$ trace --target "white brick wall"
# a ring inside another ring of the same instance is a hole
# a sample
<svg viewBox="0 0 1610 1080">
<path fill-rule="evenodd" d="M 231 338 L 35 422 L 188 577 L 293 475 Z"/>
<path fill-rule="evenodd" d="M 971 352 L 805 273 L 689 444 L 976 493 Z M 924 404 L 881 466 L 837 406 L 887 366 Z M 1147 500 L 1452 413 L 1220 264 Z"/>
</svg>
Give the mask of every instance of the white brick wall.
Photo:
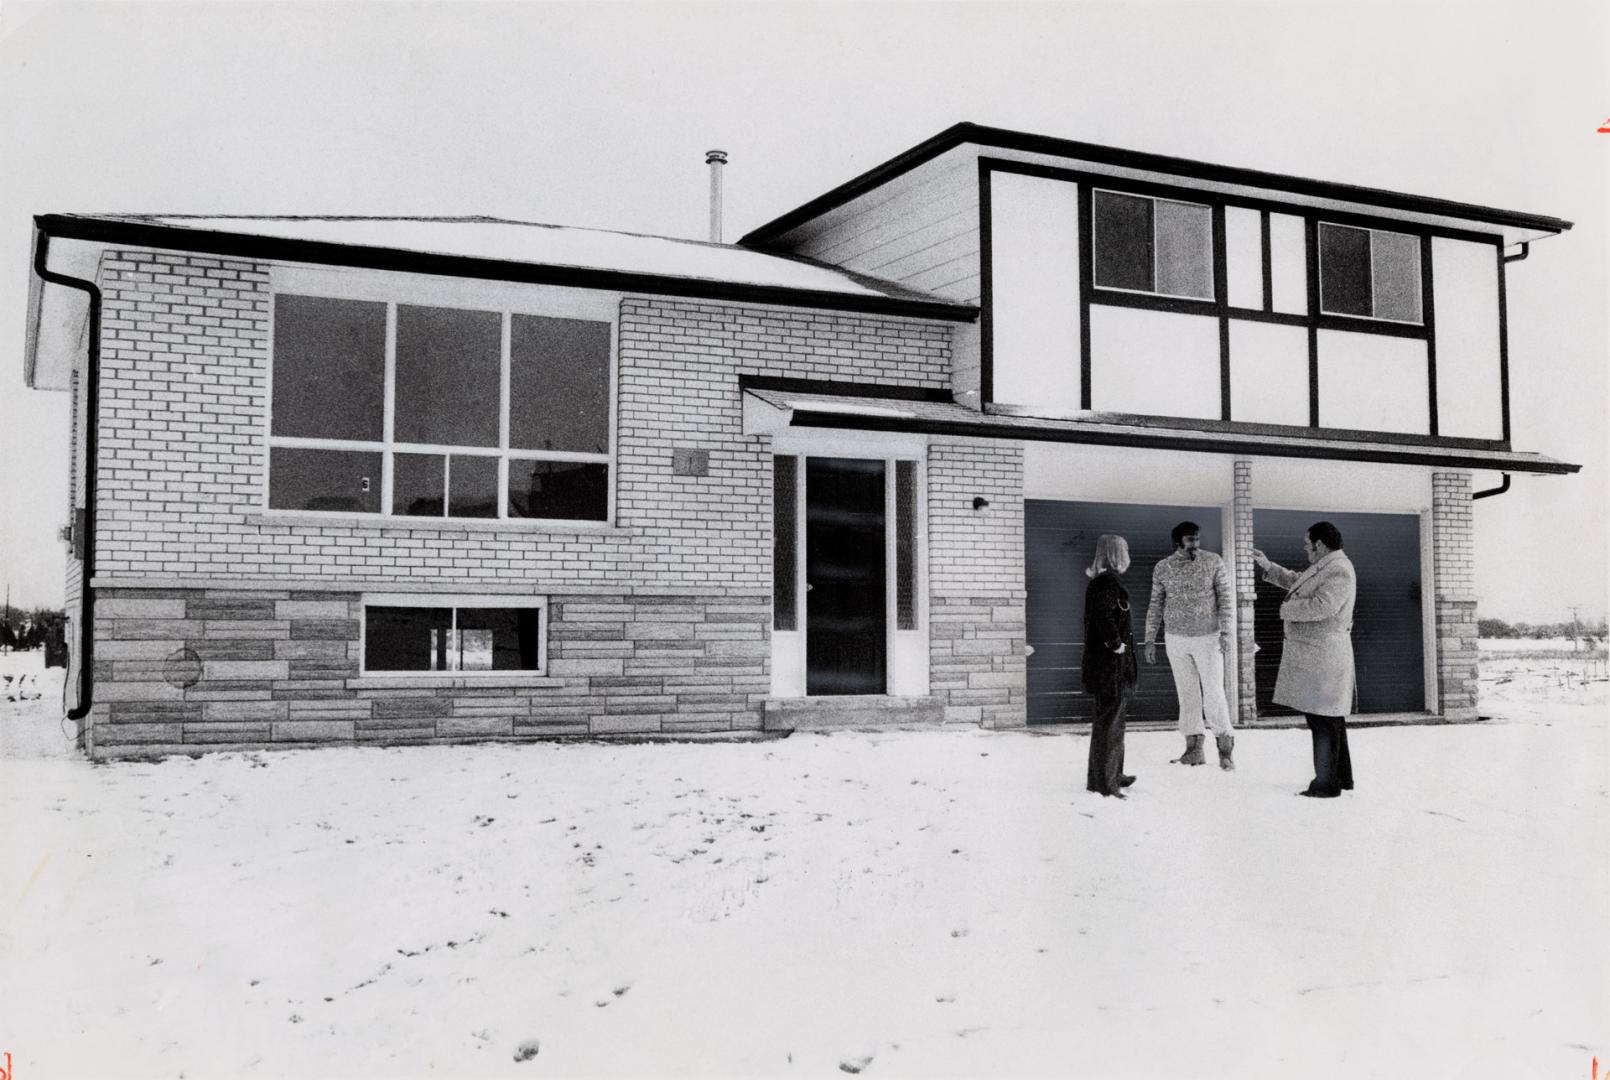
<svg viewBox="0 0 1610 1080">
<path fill-rule="evenodd" d="M 766 439 L 742 436 L 739 373 L 945 387 L 949 378 L 949 325 L 886 317 L 638 297 L 622 300 L 619 338 L 617 529 L 609 532 L 465 531 L 450 528 L 256 523 L 265 464 L 262 435 L 268 374 L 269 273 L 265 263 L 117 250 L 102 259 L 103 335 L 98 572 L 122 578 L 190 575 L 343 581 L 383 577 L 410 584 L 671 589 L 770 588 L 770 457 Z M 685 445 L 710 450 L 708 477 L 673 477 L 670 451 Z"/>
<path fill-rule="evenodd" d="M 1024 594 L 1023 453 L 1021 444 L 956 439 L 935 441 L 930 445 L 928 467 L 930 550 L 930 591 L 935 595 Z M 980 496 L 988 500 L 989 506 L 975 511 L 972 500 Z"/>
</svg>

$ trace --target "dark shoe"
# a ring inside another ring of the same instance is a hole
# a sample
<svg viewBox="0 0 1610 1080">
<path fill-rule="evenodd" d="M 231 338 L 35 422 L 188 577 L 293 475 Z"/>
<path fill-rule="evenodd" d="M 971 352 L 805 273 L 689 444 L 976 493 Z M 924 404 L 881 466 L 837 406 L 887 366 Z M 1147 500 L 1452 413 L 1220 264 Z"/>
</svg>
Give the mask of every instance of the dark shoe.
<svg viewBox="0 0 1610 1080">
<path fill-rule="evenodd" d="M 1333 790 L 1310 787 L 1296 793 L 1297 795 L 1301 796 L 1317 798 L 1337 798 L 1340 794 L 1340 790 Z"/>
<path fill-rule="evenodd" d="M 1107 793 L 1110 797 L 1122 800 L 1127 798 L 1127 797 L 1122 790 L 1116 790 L 1111 792 Z"/>
<path fill-rule="evenodd" d="M 1119 779 L 1120 788 L 1126 788 L 1134 784 L 1136 780 L 1136 777 L 1132 775 L 1121 775 Z"/>
<path fill-rule="evenodd" d="M 1173 759 L 1173 763 L 1189 765 L 1201 765 L 1205 763 L 1205 757 L 1203 751 L 1204 735 L 1186 735 L 1186 749 L 1180 758 Z"/>
</svg>

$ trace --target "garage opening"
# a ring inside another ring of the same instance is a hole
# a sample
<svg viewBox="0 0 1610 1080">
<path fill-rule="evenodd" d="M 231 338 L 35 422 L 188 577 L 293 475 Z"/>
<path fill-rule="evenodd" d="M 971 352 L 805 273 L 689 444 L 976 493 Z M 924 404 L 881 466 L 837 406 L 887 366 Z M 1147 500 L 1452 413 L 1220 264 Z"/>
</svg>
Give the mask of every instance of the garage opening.
<svg viewBox="0 0 1610 1080">
<path fill-rule="evenodd" d="M 1128 542 L 1132 563 L 1122 579 L 1130 595 L 1137 646 L 1142 642 L 1153 567 L 1174 551 L 1169 532 L 1183 519 L 1200 525 L 1203 549 L 1224 555 L 1220 508 L 1060 501 L 1025 500 L 1026 641 L 1032 650 L 1027 660 L 1027 717 L 1029 725 L 1091 721 L 1094 701 L 1080 687 L 1080 665 L 1083 648 L 1083 600 L 1095 539 L 1103 533 L 1121 534 Z M 1139 689 L 1128 714 L 1131 720 L 1177 721 L 1178 702 L 1169 666 L 1160 649 L 1157 664 L 1147 665 L 1141 657 Z"/>
<path fill-rule="evenodd" d="M 1419 515 L 1344 513 L 1258 509 L 1254 511 L 1254 544 L 1279 565 L 1299 571 L 1308 565 L 1302 544 L 1307 527 L 1318 520 L 1329 520 L 1341 531 L 1345 552 L 1354 565 L 1358 584 L 1352 636 L 1357 686 L 1355 713 L 1416 712 L 1426 709 L 1421 584 L 1420 523 Z M 1260 715 L 1290 715 L 1292 710 L 1271 702 L 1282 651 L 1283 631 L 1278 609 L 1285 593 L 1258 576 L 1255 619 L 1257 704 Z"/>
</svg>

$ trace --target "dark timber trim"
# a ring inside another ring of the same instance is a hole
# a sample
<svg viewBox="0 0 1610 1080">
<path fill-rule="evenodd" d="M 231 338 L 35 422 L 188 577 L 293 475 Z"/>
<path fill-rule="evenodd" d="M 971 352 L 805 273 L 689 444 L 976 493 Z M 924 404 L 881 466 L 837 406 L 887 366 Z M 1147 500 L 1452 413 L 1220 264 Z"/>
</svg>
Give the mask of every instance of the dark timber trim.
<svg viewBox="0 0 1610 1080">
<path fill-rule="evenodd" d="M 1260 209 L 1261 235 L 1262 280 L 1263 296 L 1262 311 L 1266 314 L 1273 314 L 1272 248 L 1270 211 L 1266 209 Z"/>
<path fill-rule="evenodd" d="M 822 290 L 726 282 L 703 279 L 419 252 L 381 247 L 267 237 L 149 223 L 46 214 L 35 219 L 38 228 L 58 238 L 260 260 L 296 262 L 501 281 L 854 312 L 960 322 L 975 322 L 979 312 L 973 306 L 949 301 L 892 295 L 843 294 Z"/>
<path fill-rule="evenodd" d="M 1507 262 L 1512 261 L 1504 257 L 1502 245 L 1496 245 L 1499 319 L 1499 355 L 1500 363 L 1501 423 L 1502 438 L 1507 444 L 1511 439 L 1510 386 L 1507 340 L 1508 334 L 1507 309 Z"/>
<path fill-rule="evenodd" d="M 980 351 L 979 402 L 993 401 L 993 236 L 990 170 L 982 158 L 978 164 L 980 247 Z"/>
<path fill-rule="evenodd" d="M 1317 222 L 1313 216 L 1304 218 L 1308 304 L 1308 317 L 1309 421 L 1311 427 L 1320 428 L 1318 335 L 1320 315 L 1319 276 L 1319 260 Z"/>
<path fill-rule="evenodd" d="M 1101 445 L 1254 456 L 1357 461 L 1554 474 L 1570 474 L 1580 471 L 1581 465 L 1549 460 L 1531 461 L 1513 454 L 1506 457 L 1439 455 L 1406 447 L 1402 449 L 1345 445 L 1333 440 L 1316 439 L 1282 444 L 1253 443 L 1203 436 L 1152 434 L 1070 426 L 1057 428 L 923 418 L 840 415 L 816 411 L 795 413 L 791 426 L 827 429 L 881 431 L 980 438 Z"/>
<path fill-rule="evenodd" d="M 1214 164 L 1177 157 L 1113 148 L 1078 141 L 961 122 L 845 183 L 749 232 L 738 241 L 743 246 L 762 247 L 801 225 L 880 186 L 963 144 L 1079 159 L 1108 166 L 1162 173 L 1188 179 L 1264 189 L 1289 195 L 1365 204 L 1389 211 L 1463 219 L 1495 226 L 1558 233 L 1572 228 L 1572 222 L 1557 218 L 1443 199 L 1251 169 Z"/>
<path fill-rule="evenodd" d="M 1228 298 L 1226 237 L 1225 232 L 1225 206 L 1220 203 L 1212 205 L 1210 221 L 1215 302 L 1218 309 L 1218 328 L 1221 420 L 1231 420 L 1232 397 L 1231 390 L 1230 326 Z"/>
<path fill-rule="evenodd" d="M 1077 185 L 1079 214 L 1078 245 L 1080 256 L 1079 279 L 1079 304 L 1081 389 L 1080 394 L 1081 408 L 1090 410 L 1092 399 L 1091 305 L 1094 290 L 1093 279 L 1093 197 L 1090 185 L 1081 183 Z"/>
<path fill-rule="evenodd" d="M 1429 434 L 1434 437 L 1438 435 L 1439 423 L 1438 392 L 1432 242 L 1431 236 L 1421 235 L 1420 240 L 1422 299 L 1422 320 L 1426 330 L 1426 348 Z"/>
</svg>

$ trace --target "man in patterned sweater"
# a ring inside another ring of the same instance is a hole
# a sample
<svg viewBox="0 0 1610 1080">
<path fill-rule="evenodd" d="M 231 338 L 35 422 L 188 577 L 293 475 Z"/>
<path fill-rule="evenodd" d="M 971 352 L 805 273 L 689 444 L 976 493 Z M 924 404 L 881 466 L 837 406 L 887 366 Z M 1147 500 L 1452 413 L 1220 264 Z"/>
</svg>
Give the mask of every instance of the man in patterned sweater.
<svg viewBox="0 0 1610 1080">
<path fill-rule="evenodd" d="M 1191 765 L 1203 765 L 1203 721 L 1215 735 L 1222 769 L 1232 770 L 1234 739 L 1224 685 L 1224 658 L 1233 649 L 1232 596 L 1227 570 L 1219 555 L 1200 549 L 1200 526 L 1186 520 L 1171 531 L 1175 552 L 1155 565 L 1144 637 L 1146 662 L 1155 663 L 1155 644 L 1160 625 L 1167 628 L 1165 647 L 1175 681 L 1179 703 L 1179 728 L 1186 741 L 1186 751 L 1176 762 Z"/>
</svg>

